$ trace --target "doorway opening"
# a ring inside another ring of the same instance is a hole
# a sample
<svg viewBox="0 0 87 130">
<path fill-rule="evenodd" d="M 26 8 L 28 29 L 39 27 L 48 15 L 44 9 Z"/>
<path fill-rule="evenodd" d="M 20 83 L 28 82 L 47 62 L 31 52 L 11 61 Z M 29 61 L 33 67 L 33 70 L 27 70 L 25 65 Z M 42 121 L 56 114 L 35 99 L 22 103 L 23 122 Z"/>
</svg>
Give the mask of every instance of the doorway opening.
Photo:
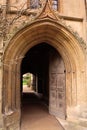
<svg viewBox="0 0 87 130">
<path fill-rule="evenodd" d="M 22 83 L 21 88 L 22 98 L 22 115 L 23 119 L 22 122 L 24 122 L 24 119 L 25 117 L 28 121 L 27 116 L 30 112 L 31 111 L 36 108 L 36 106 L 42 107 L 46 112 L 48 112 L 53 115 L 58 116 L 65 118 L 65 79 L 65 69 L 64 64 L 62 58 L 56 49 L 46 43 L 41 43 L 31 48 L 26 54 L 22 61 L 21 68 L 21 77 Z M 25 112 L 23 111 L 27 111 L 27 114 L 24 114 Z M 29 107 L 28 111 L 27 108 L 27 107 Z M 32 110 L 29 109 L 31 108 Z M 24 116 L 26 115 L 26 117 Z M 38 113 L 38 110 L 37 111 Z"/>
<path fill-rule="evenodd" d="M 34 84 L 34 78 L 35 76 L 31 73 L 25 73 L 24 75 L 23 73 L 22 79 L 22 83 L 23 91 L 22 89 L 23 93 L 33 92 L 37 89 L 33 87 L 35 86 L 36 87 Z"/>
</svg>

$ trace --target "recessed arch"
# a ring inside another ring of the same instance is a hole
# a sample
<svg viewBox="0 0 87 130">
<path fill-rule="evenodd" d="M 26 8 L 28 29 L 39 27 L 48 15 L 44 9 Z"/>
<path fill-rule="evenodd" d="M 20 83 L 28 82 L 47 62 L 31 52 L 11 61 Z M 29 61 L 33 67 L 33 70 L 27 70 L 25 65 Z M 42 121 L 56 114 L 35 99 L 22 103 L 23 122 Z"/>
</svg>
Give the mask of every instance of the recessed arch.
<svg viewBox="0 0 87 130">
<path fill-rule="evenodd" d="M 69 110 L 70 108 L 75 107 L 80 104 L 80 105 L 84 103 L 85 99 L 85 90 L 82 91 L 82 96 L 80 95 L 79 97 L 79 91 L 81 91 L 82 87 L 84 84 L 85 67 L 84 54 L 79 44 L 80 44 L 70 31 L 59 22 L 55 22 L 54 20 L 48 19 L 44 19 L 42 20 L 37 20 L 26 26 L 22 29 L 16 33 L 10 41 L 4 53 L 3 63 L 4 63 L 3 71 L 4 70 L 3 74 L 4 78 L 4 89 L 3 87 L 4 98 L 7 99 L 3 101 L 3 112 L 8 115 L 12 112 L 15 113 L 19 114 L 19 119 L 18 116 L 16 120 L 20 122 L 20 68 L 22 60 L 26 53 L 28 51 L 33 47 L 44 42 L 50 45 L 56 49 L 60 54 L 64 62 L 66 71 L 66 109 L 67 117 L 68 117 L 70 113 Z M 14 80 L 14 84 L 13 85 L 12 80 Z M 7 118 L 8 118 L 8 116 L 4 117 Z M 15 114 L 11 115 L 14 116 Z M 8 84 L 7 82 L 8 79 Z M 82 97 L 83 95 L 83 99 Z"/>
</svg>

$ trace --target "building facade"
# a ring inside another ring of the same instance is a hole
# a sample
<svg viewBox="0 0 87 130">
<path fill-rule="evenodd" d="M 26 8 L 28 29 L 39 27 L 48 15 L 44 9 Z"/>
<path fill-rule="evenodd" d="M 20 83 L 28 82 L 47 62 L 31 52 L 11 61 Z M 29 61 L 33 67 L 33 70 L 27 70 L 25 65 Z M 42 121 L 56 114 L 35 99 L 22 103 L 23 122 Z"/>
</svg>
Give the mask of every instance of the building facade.
<svg viewBox="0 0 87 130">
<path fill-rule="evenodd" d="M 21 114 L 21 84 L 22 80 L 21 77 L 23 73 L 31 72 L 36 75 L 38 75 L 38 82 L 44 89 L 40 89 L 38 84 L 38 91 L 42 93 L 46 97 L 48 98 L 49 102 L 49 112 L 59 118 L 61 118 L 67 121 L 71 120 L 80 122 L 84 120 L 85 123 L 87 123 L 87 79 L 86 81 L 87 75 L 87 19 L 86 15 L 87 11 L 86 0 L 27 0 L 1 0 L 0 3 L 0 48 L 1 46 L 0 53 L 0 62 L 1 60 L 0 69 L 0 125 L 0 129 L 7 130 L 20 130 Z M 39 60 L 35 60 L 37 57 L 39 55 L 40 56 Z M 29 59 L 32 63 L 27 63 Z M 39 54 L 36 56 L 35 56 L 37 52 Z M 39 64 L 43 62 L 43 65 Z M 30 56 L 30 59 L 27 58 Z M 27 68 L 26 63 L 28 66 Z"/>
</svg>

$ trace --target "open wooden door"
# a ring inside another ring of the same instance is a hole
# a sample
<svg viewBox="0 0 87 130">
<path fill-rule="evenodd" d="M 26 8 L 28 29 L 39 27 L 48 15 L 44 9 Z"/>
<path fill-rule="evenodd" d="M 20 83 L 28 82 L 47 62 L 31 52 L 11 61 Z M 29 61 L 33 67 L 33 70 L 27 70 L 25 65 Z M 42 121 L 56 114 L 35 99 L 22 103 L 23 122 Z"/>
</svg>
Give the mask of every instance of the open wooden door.
<svg viewBox="0 0 87 130">
<path fill-rule="evenodd" d="M 66 112 L 65 101 L 65 69 L 64 64 L 62 58 L 59 54 L 59 53 L 53 50 L 50 52 L 49 59 L 49 89 L 50 93 L 49 100 L 49 110 L 50 114 L 55 115 L 55 116 L 60 118 L 65 119 Z"/>
</svg>

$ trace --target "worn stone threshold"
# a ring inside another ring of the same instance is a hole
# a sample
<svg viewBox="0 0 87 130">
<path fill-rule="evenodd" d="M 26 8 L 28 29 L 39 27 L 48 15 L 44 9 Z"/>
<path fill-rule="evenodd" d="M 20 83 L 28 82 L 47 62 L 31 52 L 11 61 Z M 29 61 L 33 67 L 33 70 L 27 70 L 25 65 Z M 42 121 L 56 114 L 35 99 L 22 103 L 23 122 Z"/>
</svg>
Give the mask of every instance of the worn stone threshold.
<svg viewBox="0 0 87 130">
<path fill-rule="evenodd" d="M 75 120 L 72 119 L 68 120 L 64 120 L 57 117 L 55 118 L 58 120 L 65 130 L 87 130 L 87 121 L 83 119 Z"/>
</svg>

